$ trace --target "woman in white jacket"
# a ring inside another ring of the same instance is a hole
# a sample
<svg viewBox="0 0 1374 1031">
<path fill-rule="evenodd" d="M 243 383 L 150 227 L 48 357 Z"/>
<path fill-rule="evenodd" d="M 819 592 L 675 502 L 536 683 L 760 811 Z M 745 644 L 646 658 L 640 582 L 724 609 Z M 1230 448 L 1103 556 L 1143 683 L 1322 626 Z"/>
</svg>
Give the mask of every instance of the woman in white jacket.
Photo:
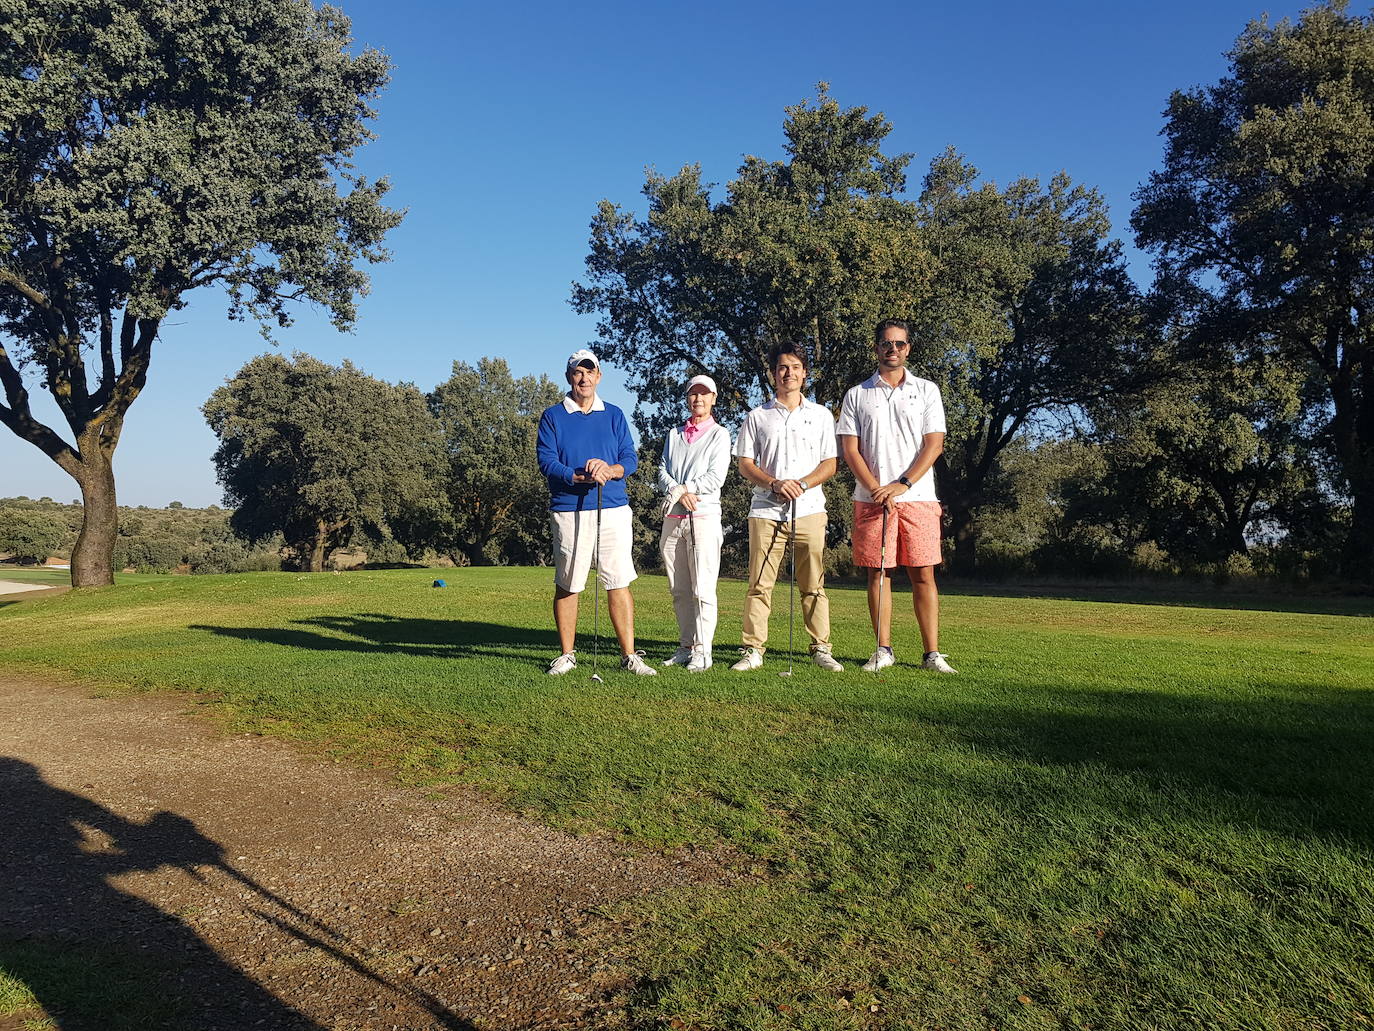
<svg viewBox="0 0 1374 1031">
<path fill-rule="evenodd" d="M 665 496 L 660 546 L 679 627 L 679 647 L 663 665 L 685 665 L 690 672 L 702 672 L 712 665 L 711 649 L 718 613 L 716 589 L 723 538 L 721 524 L 721 489 L 730 466 L 731 439 L 727 430 L 715 422 L 711 413 L 717 398 L 716 384 L 709 375 L 694 376 L 687 385 L 688 422 L 668 433 L 657 475 L 658 491 Z"/>
</svg>

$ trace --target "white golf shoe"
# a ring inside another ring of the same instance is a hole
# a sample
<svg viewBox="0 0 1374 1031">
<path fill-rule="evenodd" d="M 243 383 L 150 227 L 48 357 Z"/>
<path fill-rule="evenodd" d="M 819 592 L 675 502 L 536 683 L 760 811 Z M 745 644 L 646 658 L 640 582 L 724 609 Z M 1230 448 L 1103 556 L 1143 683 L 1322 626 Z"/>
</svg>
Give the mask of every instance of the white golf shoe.
<svg viewBox="0 0 1374 1031">
<path fill-rule="evenodd" d="M 688 666 L 693 654 L 691 647 L 684 645 L 679 645 L 671 657 L 662 661 L 662 666 L 668 666 L 679 665 Z"/>
<path fill-rule="evenodd" d="M 895 654 L 891 648 L 879 646 L 874 652 L 870 658 L 861 668 L 867 672 L 875 672 L 895 664 Z"/>
<path fill-rule="evenodd" d="M 741 659 L 731 666 L 732 671 L 747 671 L 760 668 L 763 664 L 763 655 L 758 649 L 751 647 L 740 648 Z"/>
<path fill-rule="evenodd" d="M 831 672 L 843 671 L 844 667 L 839 661 L 834 658 L 829 645 L 816 646 L 812 651 L 811 658 L 814 664 L 824 670 Z"/>
<path fill-rule="evenodd" d="M 937 652 L 931 652 L 926 655 L 921 664 L 920 668 L 950 674 L 958 672 L 947 663 L 947 655 Z"/>
<path fill-rule="evenodd" d="M 567 673 L 576 668 L 577 664 L 574 652 L 568 652 L 560 655 L 551 663 L 547 671 L 549 675 L 562 675 Z"/>
<path fill-rule="evenodd" d="M 700 648 L 693 651 L 690 659 L 686 665 L 687 672 L 704 672 L 712 666 L 712 658 L 709 650 L 704 648 Z"/>
<path fill-rule="evenodd" d="M 636 651 L 622 657 L 620 669 L 624 671 L 643 676 L 656 676 L 658 672 L 644 661 L 642 652 Z"/>
</svg>

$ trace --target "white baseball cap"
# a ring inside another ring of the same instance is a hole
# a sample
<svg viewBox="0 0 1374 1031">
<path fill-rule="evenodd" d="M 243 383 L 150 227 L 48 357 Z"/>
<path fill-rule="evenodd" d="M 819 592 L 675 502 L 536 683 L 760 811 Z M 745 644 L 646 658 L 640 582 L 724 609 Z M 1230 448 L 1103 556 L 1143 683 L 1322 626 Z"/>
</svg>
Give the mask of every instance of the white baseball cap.
<svg viewBox="0 0 1374 1031">
<path fill-rule="evenodd" d="M 718 393 L 716 384 L 712 377 L 708 375 L 698 375 L 691 378 L 687 385 L 687 393 L 690 393 L 693 387 L 699 385 L 706 387 L 709 392 L 713 394 Z"/>
<path fill-rule="evenodd" d="M 570 355 L 567 361 L 567 369 L 570 370 L 580 365 L 581 363 L 589 361 L 593 369 L 599 369 L 599 361 L 594 353 L 590 349 L 583 348 L 575 351 Z"/>
</svg>

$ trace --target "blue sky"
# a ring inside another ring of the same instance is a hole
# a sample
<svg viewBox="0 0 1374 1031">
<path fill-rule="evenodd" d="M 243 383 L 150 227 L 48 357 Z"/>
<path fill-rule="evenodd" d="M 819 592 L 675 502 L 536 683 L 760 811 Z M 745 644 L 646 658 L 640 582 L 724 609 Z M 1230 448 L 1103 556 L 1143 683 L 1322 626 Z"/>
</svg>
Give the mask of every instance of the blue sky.
<svg viewBox="0 0 1374 1031">
<path fill-rule="evenodd" d="M 781 158 L 783 108 L 810 97 L 822 79 L 840 104 L 884 112 L 894 127 L 885 150 L 915 153 L 909 185 L 914 193 L 930 159 L 951 144 L 996 182 L 1063 171 L 1107 197 L 1116 233 L 1129 243 L 1130 194 L 1160 162 L 1162 111 L 1172 90 L 1213 83 L 1225 72 L 1224 53 L 1262 6 L 1238 0 L 931 4 L 874 2 L 853 6 L 806 2 L 659 4 L 608 3 L 499 5 L 398 0 L 340 0 L 359 43 L 385 50 L 395 64 L 392 84 L 379 103 L 378 139 L 359 155 L 362 171 L 392 178 L 392 202 L 410 213 L 390 239 L 395 261 L 377 268 L 355 332 L 341 336 L 318 312 L 302 311 L 296 326 L 277 335 L 280 347 L 336 362 L 348 358 L 372 375 L 429 388 L 446 378 L 452 362 L 499 354 L 517 374 L 560 373 L 565 355 L 595 338 L 594 319 L 575 315 L 567 305 L 570 283 L 582 274 L 589 223 L 602 197 L 642 211 L 640 190 L 647 165 L 668 173 L 699 162 L 708 181 L 727 182 L 745 154 Z M 203 293 L 163 325 L 147 388 L 130 412 L 115 462 L 121 504 L 221 503 L 210 459 L 215 442 L 198 410 L 210 392 L 266 346 L 252 325 L 226 321 L 222 295 Z M 76 485 L 33 447 L 0 430 L 0 496 L 78 498 Z M 633 407 L 622 380 L 609 368 L 602 392 L 613 402 Z M 1148 284 L 1149 262 L 1129 248 L 1137 281 Z M 1268 9 L 1273 18 L 1298 15 L 1300 5 Z"/>
</svg>

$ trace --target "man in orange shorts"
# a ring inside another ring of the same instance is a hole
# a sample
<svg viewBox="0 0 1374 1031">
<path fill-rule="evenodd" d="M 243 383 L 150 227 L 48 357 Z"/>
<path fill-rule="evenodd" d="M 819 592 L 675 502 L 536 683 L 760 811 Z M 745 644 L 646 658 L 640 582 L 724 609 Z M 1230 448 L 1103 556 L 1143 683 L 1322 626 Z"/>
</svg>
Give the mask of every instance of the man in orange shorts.
<svg viewBox="0 0 1374 1031">
<path fill-rule="evenodd" d="M 868 602 L 878 647 L 862 669 L 874 673 L 896 662 L 891 640 L 891 580 L 881 569 L 904 567 L 913 586 L 913 604 L 923 643 L 922 669 L 956 673 L 938 649 L 939 598 L 933 568 L 941 562 L 941 507 L 935 492 L 933 465 L 942 452 L 946 426 L 940 390 L 933 382 L 912 375 L 906 367 L 910 351 L 909 328 L 905 322 L 887 319 L 876 326 L 874 340 L 878 369 L 873 376 L 845 393 L 836 430 L 842 454 L 855 476 L 853 547 L 854 563 L 868 569 Z"/>
</svg>

